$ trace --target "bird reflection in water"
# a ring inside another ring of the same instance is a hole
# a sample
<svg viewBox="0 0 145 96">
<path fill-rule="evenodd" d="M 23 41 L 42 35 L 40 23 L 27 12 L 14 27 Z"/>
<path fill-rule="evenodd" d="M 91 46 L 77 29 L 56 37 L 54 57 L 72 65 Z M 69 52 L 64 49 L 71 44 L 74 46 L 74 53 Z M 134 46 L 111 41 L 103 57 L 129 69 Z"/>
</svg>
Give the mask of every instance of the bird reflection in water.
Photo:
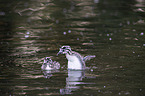
<svg viewBox="0 0 145 96">
<path fill-rule="evenodd" d="M 76 90 L 80 88 L 80 87 L 76 85 L 81 84 L 82 84 L 84 83 L 79 81 L 83 81 L 82 80 L 85 76 L 85 71 L 77 70 L 78 71 L 74 70 L 68 70 L 68 77 L 66 79 L 66 85 L 64 89 L 60 89 L 60 94 L 71 94 L 71 92 Z"/>
<path fill-rule="evenodd" d="M 48 78 L 48 79 L 54 75 L 52 74 L 60 71 L 58 70 L 43 70 L 44 78 Z"/>
</svg>

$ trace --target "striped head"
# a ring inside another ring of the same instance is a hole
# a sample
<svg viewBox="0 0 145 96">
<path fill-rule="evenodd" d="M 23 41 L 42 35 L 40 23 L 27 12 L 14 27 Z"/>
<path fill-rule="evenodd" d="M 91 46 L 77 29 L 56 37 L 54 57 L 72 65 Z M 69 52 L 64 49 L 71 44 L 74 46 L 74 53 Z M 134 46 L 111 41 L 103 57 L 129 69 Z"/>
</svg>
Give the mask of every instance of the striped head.
<svg viewBox="0 0 145 96">
<path fill-rule="evenodd" d="M 62 46 L 57 54 L 57 55 L 62 54 L 69 54 L 70 56 L 71 52 L 71 47 L 69 46 Z"/>
<path fill-rule="evenodd" d="M 50 57 L 45 57 L 44 59 L 44 63 L 52 63 L 52 61 Z"/>
</svg>

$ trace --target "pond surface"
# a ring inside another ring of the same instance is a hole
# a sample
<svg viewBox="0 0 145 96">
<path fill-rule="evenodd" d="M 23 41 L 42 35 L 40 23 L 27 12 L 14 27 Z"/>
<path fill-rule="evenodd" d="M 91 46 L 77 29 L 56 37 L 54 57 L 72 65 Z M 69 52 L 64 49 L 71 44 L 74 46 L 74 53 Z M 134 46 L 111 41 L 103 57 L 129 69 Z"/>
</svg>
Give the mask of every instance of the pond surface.
<svg viewBox="0 0 145 96">
<path fill-rule="evenodd" d="M 108 0 L 41 0 L 30 0 L 10 1 L 6 0 L 4 1 L 0 0 L 0 64 L 0 96 L 41 96 L 56 95 L 91 96 L 144 96 L 145 94 L 145 41 L 145 0 L 124 0 L 120 1 Z M 55 56 L 62 45 L 69 45 L 74 51 L 78 52 L 82 55 L 95 55 L 96 58 L 86 62 L 87 70 L 81 71 L 73 71 L 67 70 L 67 60 L 64 55 Z M 61 64 L 60 70 L 44 71 L 41 70 L 41 66 L 43 62 L 44 57 L 51 57 L 52 60 L 57 61 Z"/>
</svg>

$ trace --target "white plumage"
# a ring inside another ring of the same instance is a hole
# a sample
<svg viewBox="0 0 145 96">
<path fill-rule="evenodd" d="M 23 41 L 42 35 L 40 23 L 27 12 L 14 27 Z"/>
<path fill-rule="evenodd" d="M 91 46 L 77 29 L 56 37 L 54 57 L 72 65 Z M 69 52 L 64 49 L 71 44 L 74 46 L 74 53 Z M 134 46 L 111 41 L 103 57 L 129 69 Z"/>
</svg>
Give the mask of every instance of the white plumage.
<svg viewBox="0 0 145 96">
<path fill-rule="evenodd" d="M 53 61 L 52 61 L 50 57 L 45 57 L 44 62 L 41 67 L 42 70 L 50 70 L 59 69 L 60 67 L 60 66 L 59 62 Z"/>
<path fill-rule="evenodd" d="M 82 56 L 78 53 L 74 51 L 72 51 L 70 46 L 62 46 L 59 51 L 58 54 L 65 54 L 68 61 L 68 69 L 75 70 L 84 70 L 86 68 L 85 63 L 86 60 L 90 60 L 90 59 L 95 57 L 95 55 L 91 55 L 84 57 Z"/>
</svg>

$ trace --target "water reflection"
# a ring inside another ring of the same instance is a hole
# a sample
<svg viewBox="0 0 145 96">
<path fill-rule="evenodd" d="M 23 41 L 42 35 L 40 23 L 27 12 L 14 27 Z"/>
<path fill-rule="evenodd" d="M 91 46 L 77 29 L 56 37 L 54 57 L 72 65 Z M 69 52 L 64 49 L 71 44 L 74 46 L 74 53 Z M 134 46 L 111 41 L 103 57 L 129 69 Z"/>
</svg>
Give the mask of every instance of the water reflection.
<svg viewBox="0 0 145 96">
<path fill-rule="evenodd" d="M 66 79 L 66 87 L 62 89 L 60 89 L 60 94 L 71 94 L 72 91 L 75 91 L 79 89 L 80 88 L 79 84 L 83 84 L 83 82 L 82 81 L 85 76 L 85 71 L 80 71 L 68 70 L 68 77 Z"/>
<path fill-rule="evenodd" d="M 75 91 L 79 89 L 80 88 L 80 84 L 88 84 L 83 82 L 83 78 L 85 78 L 85 71 L 78 71 L 72 70 L 68 70 L 67 73 L 66 82 L 65 80 L 66 84 L 65 82 L 65 87 L 60 89 L 60 93 L 61 95 L 64 94 L 62 95 L 67 94 L 72 94 L 72 91 Z M 57 74 L 56 76 L 56 72 L 58 74 L 59 73 L 63 73 L 59 70 L 52 70 L 46 71 L 47 70 L 43 71 L 44 77 L 44 78 L 52 80 L 50 79 L 53 78 L 54 78 L 58 76 Z"/>
<path fill-rule="evenodd" d="M 48 79 L 52 77 L 54 73 L 57 73 L 61 71 L 59 70 L 43 70 L 44 78 L 47 78 Z"/>
</svg>

